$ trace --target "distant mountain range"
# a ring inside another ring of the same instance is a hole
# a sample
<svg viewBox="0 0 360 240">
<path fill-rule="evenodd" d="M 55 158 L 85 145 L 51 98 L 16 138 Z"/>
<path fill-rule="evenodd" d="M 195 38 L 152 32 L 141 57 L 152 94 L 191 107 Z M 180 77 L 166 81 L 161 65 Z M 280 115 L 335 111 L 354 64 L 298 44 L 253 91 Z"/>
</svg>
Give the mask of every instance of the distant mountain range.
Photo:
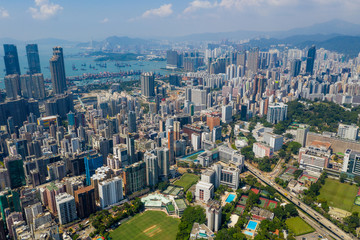
<svg viewBox="0 0 360 240">
<path fill-rule="evenodd" d="M 103 51 L 110 51 L 114 52 L 131 51 L 137 52 L 142 49 L 160 46 L 160 41 L 156 40 L 150 40 L 138 38 L 130 38 L 125 36 L 121 37 L 115 36 L 111 36 L 102 41 L 95 41 L 84 43 L 77 44 L 77 47 L 90 48 Z"/>
<path fill-rule="evenodd" d="M 345 35 L 356 36 L 360 35 L 360 25 L 351 23 L 341 20 L 336 19 L 326 22 L 312 25 L 307 27 L 290 29 L 291 30 L 279 31 L 246 31 L 242 30 L 230 32 L 205 33 L 193 34 L 180 37 L 174 38 L 174 40 L 183 41 L 218 41 L 226 39 L 231 40 L 241 40 L 257 38 L 277 38 L 281 39 L 286 38 L 297 35 Z"/>
<path fill-rule="evenodd" d="M 214 42 L 226 39 L 231 41 L 248 40 L 250 41 L 243 46 L 248 47 L 259 47 L 262 49 L 266 49 L 274 45 L 285 44 L 290 46 L 302 48 L 314 44 L 319 48 L 321 47 L 354 57 L 360 52 L 360 25 L 351 23 L 341 20 L 336 19 L 331 21 L 325 22 L 302 28 L 296 28 L 284 31 L 242 31 L 211 33 L 205 33 L 193 34 L 180 37 L 170 37 L 165 40 L 172 42 L 177 42 L 181 41 L 196 42 L 205 41 Z M 28 43 L 37 43 L 40 45 L 67 45 L 109 52 L 129 52 L 138 53 L 147 48 L 171 48 L 171 45 L 164 45 L 163 40 L 157 39 L 152 39 L 132 38 L 125 36 L 112 36 L 100 41 L 84 42 L 70 41 L 61 39 L 49 38 L 30 41 L 20 41 L 9 38 L 0 38 L 0 44 L 9 43 L 13 43 L 18 45 L 22 45 Z"/>
<path fill-rule="evenodd" d="M 266 39 L 264 38 L 251 40 L 247 43 L 243 45 L 245 49 L 246 48 L 258 47 L 262 50 L 266 50 L 274 46 L 282 44 L 291 47 L 296 47 L 302 49 L 314 45 L 318 48 L 322 48 L 344 54 L 349 57 L 355 57 L 359 54 L 360 50 L 360 36 L 356 36 L 336 35 L 332 34 L 330 35 L 298 35 L 282 39 L 272 38 Z"/>
</svg>

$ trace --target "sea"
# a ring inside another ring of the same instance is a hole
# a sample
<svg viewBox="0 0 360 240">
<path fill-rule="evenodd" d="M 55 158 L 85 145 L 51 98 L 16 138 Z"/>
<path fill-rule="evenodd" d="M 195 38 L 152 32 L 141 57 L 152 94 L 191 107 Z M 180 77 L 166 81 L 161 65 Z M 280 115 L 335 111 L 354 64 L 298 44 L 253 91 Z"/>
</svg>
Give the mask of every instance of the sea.
<svg viewBox="0 0 360 240">
<path fill-rule="evenodd" d="M 96 57 L 88 56 L 84 56 L 84 53 L 88 52 L 89 50 L 72 46 L 63 46 L 65 70 L 67 77 L 76 76 L 80 76 L 86 73 L 94 74 L 104 72 L 114 72 L 134 70 L 140 70 L 144 72 L 152 72 L 164 75 L 170 74 L 171 72 L 165 69 L 166 65 L 166 61 L 152 61 L 146 60 L 124 61 L 105 61 L 97 62 L 95 61 Z M 51 78 L 49 66 L 49 61 L 52 55 L 52 46 L 48 45 L 38 45 L 41 69 L 45 79 L 49 79 Z M 21 74 L 25 74 L 28 70 L 28 64 L 26 54 L 25 45 L 17 45 L 18 54 Z M 5 74 L 4 53 L 2 47 L 0 47 L 0 89 L 4 89 L 4 78 Z M 87 80 L 74 82 L 77 85 L 84 85 L 95 82 L 104 82 L 109 79 L 102 79 L 100 80 Z M 125 80 L 138 79 L 138 76 L 132 76 L 123 79 Z M 106 68 L 95 65 L 98 63 L 102 64 L 106 63 Z M 116 62 L 124 67 L 115 66 Z M 94 67 L 96 68 L 90 68 L 90 66 Z"/>
</svg>

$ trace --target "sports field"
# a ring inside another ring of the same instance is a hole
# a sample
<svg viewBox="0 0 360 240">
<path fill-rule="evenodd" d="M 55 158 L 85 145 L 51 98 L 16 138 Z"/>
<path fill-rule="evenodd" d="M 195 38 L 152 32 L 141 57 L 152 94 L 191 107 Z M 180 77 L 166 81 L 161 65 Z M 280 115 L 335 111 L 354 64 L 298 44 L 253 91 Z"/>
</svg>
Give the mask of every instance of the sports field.
<svg viewBox="0 0 360 240">
<path fill-rule="evenodd" d="M 239 205 L 240 204 L 245 206 L 247 202 L 248 198 L 248 196 L 244 195 L 242 196 L 241 197 L 239 201 Z"/>
<path fill-rule="evenodd" d="M 342 183 L 337 180 L 327 178 L 323 186 L 320 191 L 319 199 L 324 199 L 328 201 L 328 206 L 339 208 L 345 210 L 349 212 L 356 212 L 354 211 L 360 212 L 360 206 L 355 205 L 354 202 L 357 194 L 358 188 L 356 185 L 351 185 L 347 183 Z"/>
<path fill-rule="evenodd" d="M 178 186 L 183 187 L 185 192 L 194 184 L 199 180 L 199 177 L 197 175 L 188 173 L 185 173 L 181 178 L 174 183 L 174 185 Z"/>
<path fill-rule="evenodd" d="M 137 215 L 128 221 L 124 223 L 116 229 L 110 233 L 110 237 L 115 240 L 118 239 L 124 240 L 143 239 L 175 240 L 179 225 L 180 221 L 179 219 L 167 216 L 164 212 L 156 211 L 147 211 Z"/>
<path fill-rule="evenodd" d="M 291 231 L 297 236 L 303 235 L 309 233 L 316 231 L 309 225 L 299 217 L 294 217 L 286 220 L 286 224 Z"/>
</svg>

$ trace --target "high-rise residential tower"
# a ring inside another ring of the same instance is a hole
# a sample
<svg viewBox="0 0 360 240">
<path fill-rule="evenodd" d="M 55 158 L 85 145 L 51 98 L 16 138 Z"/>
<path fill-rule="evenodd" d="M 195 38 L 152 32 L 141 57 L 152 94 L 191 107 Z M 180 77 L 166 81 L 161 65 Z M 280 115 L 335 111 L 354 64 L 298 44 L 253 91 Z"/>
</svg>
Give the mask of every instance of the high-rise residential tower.
<svg viewBox="0 0 360 240">
<path fill-rule="evenodd" d="M 63 53 L 63 49 L 60 47 L 54 47 L 53 50 L 53 55 L 49 62 L 50 62 L 50 68 L 52 84 L 54 93 L 56 94 L 60 94 L 64 93 L 67 89 L 66 80 L 65 70 Z"/>
<path fill-rule="evenodd" d="M 21 93 L 20 82 L 20 78 L 18 74 L 13 74 L 5 76 L 4 80 L 5 84 L 6 94 L 9 99 L 16 99 L 19 94 L 20 97 Z"/>
<path fill-rule="evenodd" d="M 159 176 L 158 161 L 158 157 L 153 154 L 149 152 L 147 152 L 144 154 L 144 158 L 146 165 L 146 177 L 147 185 L 149 186 L 153 186 L 157 185 Z"/>
<path fill-rule="evenodd" d="M 173 127 L 169 127 L 169 128 L 167 132 L 168 143 L 169 155 L 169 161 L 171 165 L 175 164 L 175 160 L 174 147 L 174 134 Z"/>
<path fill-rule="evenodd" d="M 56 205 L 59 221 L 61 225 L 66 224 L 72 222 L 77 219 L 77 214 L 75 201 L 74 197 L 67 193 L 61 193 L 55 197 L 56 201 Z"/>
<path fill-rule="evenodd" d="M 39 57 L 38 46 L 37 44 L 29 44 L 27 45 L 26 46 L 27 59 L 28 61 L 29 73 L 32 74 L 41 73 L 40 61 Z"/>
<path fill-rule="evenodd" d="M 128 115 L 128 132 L 131 133 L 135 133 L 137 131 L 136 118 L 136 113 L 134 111 L 130 111 Z"/>
<path fill-rule="evenodd" d="M 258 70 L 259 66 L 259 49 L 257 48 L 253 48 L 255 49 L 251 49 L 248 53 L 247 62 L 246 61 L 247 67 L 247 68 L 250 72 L 251 70 L 253 74 L 256 74 Z"/>
<path fill-rule="evenodd" d="M 151 72 L 147 73 L 143 73 L 141 76 L 141 91 L 142 95 L 148 98 L 151 97 L 155 96 L 155 92 L 154 89 L 155 85 L 154 78 L 154 74 Z"/>
</svg>

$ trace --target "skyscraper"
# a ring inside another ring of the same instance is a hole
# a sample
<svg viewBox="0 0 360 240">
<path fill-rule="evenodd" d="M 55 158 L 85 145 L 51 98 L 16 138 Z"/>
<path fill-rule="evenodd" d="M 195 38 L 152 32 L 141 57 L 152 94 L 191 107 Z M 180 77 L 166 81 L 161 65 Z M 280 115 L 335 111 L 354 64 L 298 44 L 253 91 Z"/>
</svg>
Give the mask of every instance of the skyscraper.
<svg viewBox="0 0 360 240">
<path fill-rule="evenodd" d="M 178 61 L 179 57 L 177 51 L 171 50 L 169 50 L 166 52 L 167 56 L 167 63 L 166 68 L 171 69 L 176 69 L 178 66 Z"/>
<path fill-rule="evenodd" d="M 37 44 L 29 44 L 27 45 L 26 46 L 27 59 L 28 61 L 29 73 L 32 74 L 41 73 L 40 61 L 39 56 L 38 48 Z"/>
<path fill-rule="evenodd" d="M 136 162 L 135 148 L 135 144 L 134 139 L 132 136 L 127 136 L 126 142 L 127 146 L 128 160 L 129 165 L 130 165 Z"/>
<path fill-rule="evenodd" d="M 159 176 L 165 179 L 167 179 L 168 176 L 170 172 L 169 169 L 170 164 L 169 161 L 169 152 L 168 148 L 157 148 L 156 151 L 156 153 L 158 160 Z"/>
<path fill-rule="evenodd" d="M 18 74 L 10 74 L 12 75 L 8 75 L 4 78 L 6 93 L 8 98 L 12 99 L 16 99 L 19 94 L 20 97 L 21 93 L 20 82 L 20 78 Z"/>
<path fill-rule="evenodd" d="M 175 164 L 175 160 L 174 147 L 174 134 L 173 127 L 169 127 L 169 128 L 167 132 L 168 143 L 169 155 L 169 161 L 171 165 Z"/>
<path fill-rule="evenodd" d="M 259 66 L 259 49 L 257 48 L 253 48 L 255 49 L 251 49 L 248 53 L 247 64 L 247 70 L 252 71 L 253 74 L 256 74 L 258 70 Z"/>
<path fill-rule="evenodd" d="M 299 59 L 295 59 L 291 61 L 291 65 L 290 74 L 292 77 L 295 77 L 299 75 L 301 67 L 301 61 Z"/>
<path fill-rule="evenodd" d="M 125 167 L 122 174 L 123 174 L 124 188 L 126 195 L 128 195 L 134 192 L 138 191 L 142 189 L 146 186 L 146 163 L 142 161 L 141 161 Z"/>
<path fill-rule="evenodd" d="M 61 193 L 55 197 L 56 201 L 57 212 L 58 214 L 60 224 L 66 224 L 71 222 L 77 219 L 77 214 L 75 201 L 74 197 L 67 193 Z"/>
<path fill-rule="evenodd" d="M 63 93 L 67 90 L 66 79 L 64 62 L 63 53 L 63 49 L 60 47 L 54 47 L 53 50 L 53 55 L 49 62 L 50 62 L 50 68 L 53 90 L 55 94 L 59 94 Z"/>
<path fill-rule="evenodd" d="M 313 73 L 314 64 L 316 55 L 316 48 L 314 44 L 311 48 L 309 48 L 307 57 L 306 66 L 306 73 L 312 75 Z"/>
<path fill-rule="evenodd" d="M 15 45 L 11 44 L 5 44 L 3 45 L 4 49 L 4 55 L 5 53 L 4 59 L 6 71 L 6 75 L 16 74 L 20 75 L 20 68 L 17 50 L 17 48 Z"/>
<path fill-rule="evenodd" d="M 206 107 L 207 96 L 207 92 L 206 90 L 196 89 L 192 89 L 191 94 L 191 100 L 196 106 L 205 105 Z"/>
<path fill-rule="evenodd" d="M 287 105 L 283 103 L 276 103 L 274 104 L 269 106 L 268 108 L 267 117 L 267 121 L 271 123 L 276 124 L 281 121 L 284 121 L 287 117 L 287 115 L 288 105 Z"/>
<path fill-rule="evenodd" d="M 102 166 L 103 166 L 103 158 L 101 154 L 93 154 L 95 155 L 91 155 L 84 157 L 85 168 L 86 176 L 86 184 L 89 185 L 91 184 L 91 180 L 90 179 L 93 174 L 94 174 L 96 169 Z"/>
<path fill-rule="evenodd" d="M 114 177 L 114 178 L 106 180 L 103 181 L 99 183 L 99 189 L 100 205 L 102 209 L 103 209 L 110 205 L 120 202 L 123 198 L 123 190 L 122 179 L 119 177 Z"/>
<path fill-rule="evenodd" d="M 180 140 L 180 127 L 181 125 L 179 121 L 174 121 L 173 125 L 174 129 L 174 134 L 175 140 Z"/>
<path fill-rule="evenodd" d="M 159 173 L 158 168 L 158 157 L 153 154 L 149 152 L 147 152 L 144 154 L 144 158 L 146 165 L 146 177 L 147 185 L 150 186 L 155 186 L 158 182 Z"/>
<path fill-rule="evenodd" d="M 129 111 L 128 118 L 128 132 L 131 133 L 135 133 L 137 131 L 136 120 L 136 115 L 134 111 Z"/>
<path fill-rule="evenodd" d="M 32 79 L 30 75 L 26 74 L 20 76 L 20 80 L 21 96 L 23 96 L 25 98 L 32 98 Z"/>
<path fill-rule="evenodd" d="M 154 89 L 155 85 L 154 78 L 154 74 L 151 72 L 147 72 L 149 73 L 143 73 L 141 76 L 141 91 L 142 95 L 148 98 L 151 97 L 155 96 L 155 93 Z"/>
<path fill-rule="evenodd" d="M 10 179 L 10 184 L 12 189 L 20 187 L 26 185 L 24 168 L 23 165 L 23 161 L 21 155 L 16 155 L 18 156 L 8 156 L 8 157 L 4 159 L 5 166 L 8 171 Z"/>
<path fill-rule="evenodd" d="M 221 119 L 223 123 L 228 123 L 232 122 L 232 106 L 230 105 L 225 105 L 227 106 L 222 106 L 222 119 Z"/>
<path fill-rule="evenodd" d="M 237 66 L 241 66 L 245 67 L 246 63 L 246 52 L 244 51 L 240 51 L 242 52 L 238 52 L 237 55 L 236 60 L 236 64 Z"/>
<path fill-rule="evenodd" d="M 220 229 L 221 223 L 222 208 L 220 203 L 214 200 L 210 201 L 209 201 L 206 208 L 206 211 L 207 225 L 210 230 L 216 232 Z"/>
<path fill-rule="evenodd" d="M 295 141 L 301 144 L 303 146 L 301 147 L 305 147 L 306 143 L 307 135 L 309 131 L 309 125 L 301 124 L 300 124 L 298 129 L 297 130 Z"/>
<path fill-rule="evenodd" d="M 32 92 L 33 98 L 38 99 L 44 99 L 46 96 L 45 88 L 44 83 L 44 78 L 42 73 L 36 73 L 31 76 L 32 78 L 32 88 L 33 94 Z"/>
</svg>

